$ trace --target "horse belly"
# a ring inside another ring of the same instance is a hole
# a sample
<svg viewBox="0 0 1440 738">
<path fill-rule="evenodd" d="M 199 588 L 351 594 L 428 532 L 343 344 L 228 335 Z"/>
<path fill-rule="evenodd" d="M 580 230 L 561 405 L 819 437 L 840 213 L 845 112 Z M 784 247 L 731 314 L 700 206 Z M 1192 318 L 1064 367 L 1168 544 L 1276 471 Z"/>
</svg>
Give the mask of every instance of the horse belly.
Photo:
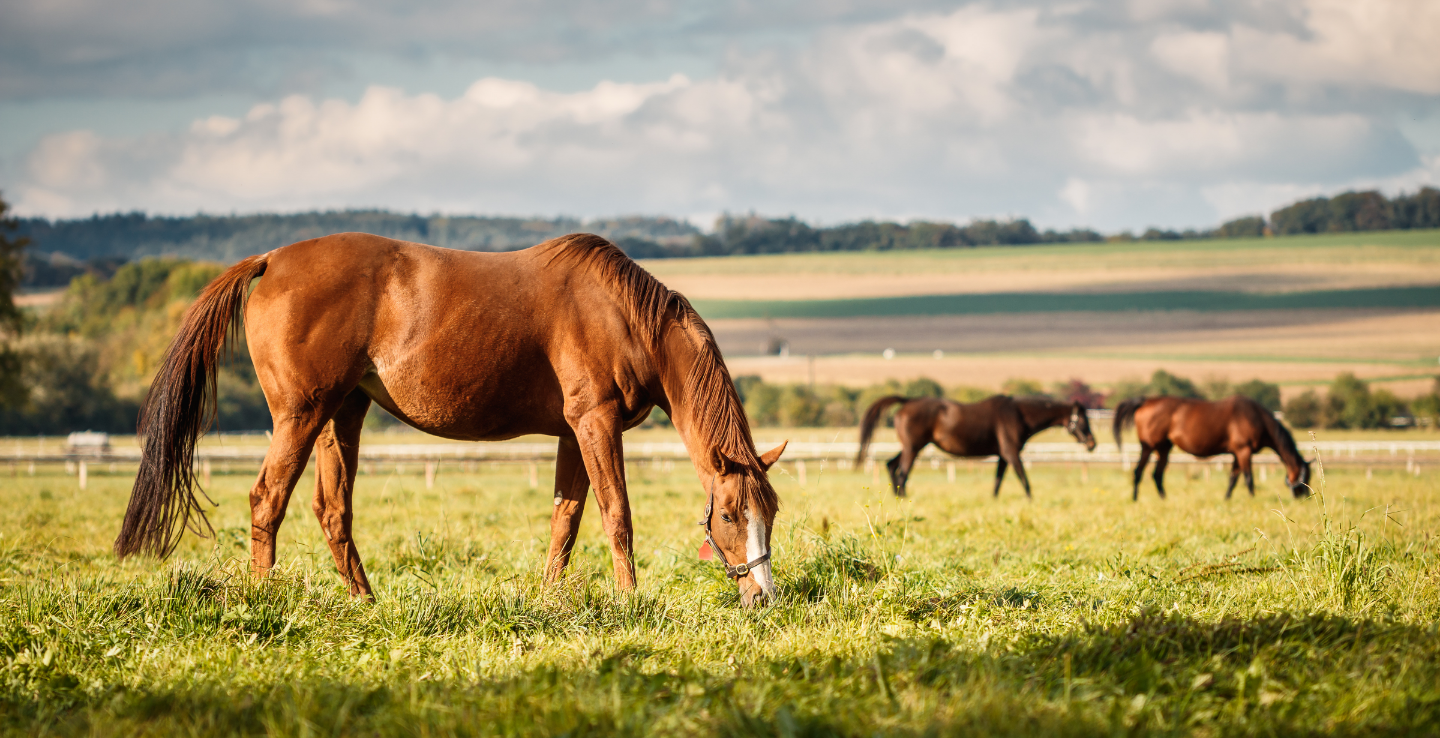
<svg viewBox="0 0 1440 738">
<path fill-rule="evenodd" d="M 476 366 L 481 371 L 463 371 L 439 371 L 441 362 L 409 362 L 393 368 L 379 365 L 360 382 L 361 388 L 385 409 L 410 425 L 431 434 L 461 440 L 500 440 L 528 434 L 568 435 L 570 431 L 563 417 L 563 398 L 558 384 L 548 364 L 523 366 Z"/>
</svg>

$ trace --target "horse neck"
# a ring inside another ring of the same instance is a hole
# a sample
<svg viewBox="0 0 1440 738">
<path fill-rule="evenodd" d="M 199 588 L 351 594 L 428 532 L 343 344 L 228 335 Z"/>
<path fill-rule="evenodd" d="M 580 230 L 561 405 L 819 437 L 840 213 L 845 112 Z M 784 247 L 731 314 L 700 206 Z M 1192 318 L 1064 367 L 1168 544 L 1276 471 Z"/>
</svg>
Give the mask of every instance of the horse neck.
<svg viewBox="0 0 1440 738">
<path fill-rule="evenodd" d="M 698 390 L 702 390 L 709 382 L 697 388 L 690 378 L 712 372 L 719 373 L 714 379 L 725 384 L 716 388 L 723 394 L 733 394 L 734 390 L 728 372 L 716 354 L 704 349 L 706 340 L 688 327 L 677 324 L 664 331 L 656 361 L 661 384 L 665 395 L 662 408 L 666 410 L 693 460 L 708 459 L 712 449 L 720 449 L 730 455 L 753 456 L 757 453 L 737 397 L 733 398 L 733 408 L 728 397 L 691 396 Z"/>
<path fill-rule="evenodd" d="M 1033 435 L 1041 431 L 1062 424 L 1072 408 L 1068 405 L 1047 402 L 1045 403 L 1019 403 L 1022 417 L 1026 425 L 1027 435 Z"/>
<path fill-rule="evenodd" d="M 1270 441 L 1270 445 L 1281 459 L 1288 472 L 1298 474 L 1302 464 L 1300 452 L 1291 437 L 1288 443 L 1284 435 L 1286 431 L 1272 415 L 1267 419 L 1265 431 Z M 1261 413 L 1270 413 L 1268 409 L 1260 408 Z"/>
</svg>

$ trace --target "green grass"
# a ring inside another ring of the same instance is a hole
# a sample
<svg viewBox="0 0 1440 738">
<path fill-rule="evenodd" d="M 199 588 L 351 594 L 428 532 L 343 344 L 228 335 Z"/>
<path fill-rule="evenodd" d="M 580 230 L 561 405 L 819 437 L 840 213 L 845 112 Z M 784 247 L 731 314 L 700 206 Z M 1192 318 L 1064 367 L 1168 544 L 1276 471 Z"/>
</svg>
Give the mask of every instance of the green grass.
<svg viewBox="0 0 1440 738">
<path fill-rule="evenodd" d="M 1439 567 L 1432 540 L 1440 515 L 1432 503 L 1436 470 L 1326 469 L 1324 500 L 1294 501 L 1272 471 L 1257 497 L 1223 501 L 1223 476 L 1204 467 L 1172 467 L 1166 503 L 1147 492 L 1133 505 L 1120 469 L 1056 465 L 1031 469 L 1036 499 L 1026 503 L 1012 479 L 996 501 L 986 494 L 991 468 L 959 462 L 955 484 L 923 462 L 903 503 L 872 487 L 871 476 L 811 462 L 803 489 L 791 464 L 773 474 L 785 505 L 774 537 L 776 574 L 783 594 L 776 606 L 746 612 L 716 567 L 695 560 L 702 492 L 690 471 L 632 463 L 629 471 L 637 534 L 638 592 L 615 592 L 592 504 L 569 581 L 547 589 L 538 580 L 550 506 L 549 489 L 531 490 L 523 467 L 443 468 L 435 490 L 425 490 L 419 467 L 361 476 L 355 532 L 380 600 L 372 606 L 347 600 L 308 506 L 313 477 L 303 479 L 282 535 L 280 569 L 257 584 L 245 574 L 248 473 L 215 476 L 217 543 L 189 539 L 171 562 L 115 561 L 108 552 L 131 482 L 125 474 L 93 474 L 84 493 L 65 475 L 17 476 L 0 485 L 0 731 L 9 734 L 543 735 L 620 734 L 788 735 L 1401 734 L 1433 732 L 1440 719 Z"/>
<path fill-rule="evenodd" d="M 1196 311 L 1202 312 L 1295 309 L 1440 308 L 1440 286 L 1424 286 L 1296 292 L 1271 294 L 1224 291 L 1172 291 L 1109 293 L 1006 293 L 921 295 L 852 299 L 797 300 L 694 300 L 694 307 L 708 320 L 743 318 L 834 318 L 1057 312 Z"/>
</svg>

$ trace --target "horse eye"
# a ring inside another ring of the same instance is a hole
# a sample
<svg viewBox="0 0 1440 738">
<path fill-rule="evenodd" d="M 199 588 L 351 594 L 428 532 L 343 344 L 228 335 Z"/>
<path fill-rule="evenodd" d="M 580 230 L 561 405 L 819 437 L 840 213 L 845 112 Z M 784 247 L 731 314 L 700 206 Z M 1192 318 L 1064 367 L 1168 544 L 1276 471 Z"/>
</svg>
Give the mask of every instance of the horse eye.
<svg viewBox="0 0 1440 738">
<path fill-rule="evenodd" d="M 726 513 L 722 512 L 721 515 L 722 520 L 726 523 L 732 523 L 733 521 L 730 516 Z"/>
</svg>

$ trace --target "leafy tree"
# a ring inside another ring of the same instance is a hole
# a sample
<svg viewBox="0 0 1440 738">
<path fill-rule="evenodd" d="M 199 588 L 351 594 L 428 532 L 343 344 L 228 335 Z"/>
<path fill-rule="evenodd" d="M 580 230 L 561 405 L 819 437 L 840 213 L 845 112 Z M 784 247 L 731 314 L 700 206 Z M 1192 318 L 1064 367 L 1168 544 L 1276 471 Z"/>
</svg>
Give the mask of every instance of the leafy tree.
<svg viewBox="0 0 1440 738">
<path fill-rule="evenodd" d="M 1085 407 L 1093 409 L 1103 407 L 1106 395 L 1095 390 L 1081 379 L 1073 378 L 1067 382 L 1058 382 L 1053 385 L 1051 395 L 1065 402 L 1079 402 Z"/>
<path fill-rule="evenodd" d="M 6 435 L 61 434 L 79 430 L 114 432 L 133 432 L 139 403 L 122 401 L 115 396 L 102 370 L 99 350 L 92 341 L 49 334 L 37 334 L 21 339 L 18 347 L 23 385 L 26 390 L 23 403 L 0 410 L 0 432 Z"/>
<path fill-rule="evenodd" d="M 1431 392 L 1429 394 L 1421 395 L 1411 402 L 1410 409 L 1417 421 L 1423 424 L 1434 426 L 1440 426 L 1440 376 L 1436 376 Z"/>
<path fill-rule="evenodd" d="M 1265 232 L 1265 219 L 1261 216 L 1247 216 L 1228 221 L 1221 225 L 1214 235 L 1220 238 L 1254 238 L 1263 236 Z"/>
<path fill-rule="evenodd" d="M 22 327 L 22 314 L 13 301 L 15 292 L 23 276 L 23 253 L 30 240 L 26 237 L 11 237 L 8 233 L 16 230 L 18 225 L 14 218 L 8 217 L 9 205 L 0 197 L 0 339 L 12 339 L 18 336 Z M 25 394 L 22 379 L 21 357 L 6 341 L 0 348 L 0 406 L 13 407 L 23 403 Z"/>
<path fill-rule="evenodd" d="M 1147 396 L 1170 396 L 1186 398 L 1201 398 L 1202 396 L 1195 384 L 1190 380 L 1170 373 L 1162 369 L 1157 369 L 1152 375 L 1147 388 Z"/>
<path fill-rule="evenodd" d="M 1105 406 L 1114 408 L 1127 399 L 1146 396 L 1148 392 L 1148 384 L 1141 379 L 1130 377 L 1116 381 L 1112 386 L 1112 390 L 1105 400 Z"/>
<path fill-rule="evenodd" d="M 1419 229 L 1440 228 L 1440 190 L 1428 186 L 1422 188 L 1413 195 L 1399 195 L 1392 203 L 1392 224 L 1395 229 Z"/>
<path fill-rule="evenodd" d="M 961 403 L 972 403 L 981 401 L 993 395 L 994 392 L 981 388 L 959 385 L 954 385 L 947 392 L 946 397 Z"/>
<path fill-rule="evenodd" d="M 1324 405 L 1319 395 L 1312 389 L 1307 389 L 1304 393 L 1291 398 L 1284 406 L 1284 416 L 1287 423 L 1296 428 L 1315 428 L 1321 426 L 1324 421 Z"/>
<path fill-rule="evenodd" d="M 1395 395 L 1387 390 L 1382 390 L 1372 393 L 1367 383 L 1347 371 L 1337 376 L 1330 386 L 1324 410 L 1325 427 L 1358 429 L 1390 427 L 1390 418 L 1406 413 L 1404 405 Z"/>
<path fill-rule="evenodd" d="M 1298 202 L 1272 212 L 1270 219 L 1272 230 L 1276 235 L 1290 235 L 1312 233 L 1321 233 L 1329 230 L 1329 198 L 1320 197 Z"/>
<path fill-rule="evenodd" d="M 944 396 L 944 388 L 936 381 L 927 377 L 919 377 L 907 383 L 904 389 L 904 395 L 908 397 L 926 397 L 939 398 Z"/>
<path fill-rule="evenodd" d="M 1390 204 L 1384 196 L 1374 190 L 1364 192 L 1346 192 L 1331 198 L 1328 205 L 1329 213 L 1327 230 L 1333 232 L 1370 231 L 1383 230 L 1391 228 Z"/>
<path fill-rule="evenodd" d="M 1044 391 L 1042 385 L 1038 380 L 1023 378 L 1010 378 L 1005 381 L 1002 386 L 1002 393 L 1017 397 L 1024 396 L 1043 395 Z"/>
<path fill-rule="evenodd" d="M 1279 411 L 1282 405 L 1280 388 L 1277 384 L 1269 383 L 1259 379 L 1253 379 L 1247 382 L 1236 385 L 1233 389 L 1234 393 L 1254 400 L 1267 409 L 1273 411 Z"/>
</svg>

